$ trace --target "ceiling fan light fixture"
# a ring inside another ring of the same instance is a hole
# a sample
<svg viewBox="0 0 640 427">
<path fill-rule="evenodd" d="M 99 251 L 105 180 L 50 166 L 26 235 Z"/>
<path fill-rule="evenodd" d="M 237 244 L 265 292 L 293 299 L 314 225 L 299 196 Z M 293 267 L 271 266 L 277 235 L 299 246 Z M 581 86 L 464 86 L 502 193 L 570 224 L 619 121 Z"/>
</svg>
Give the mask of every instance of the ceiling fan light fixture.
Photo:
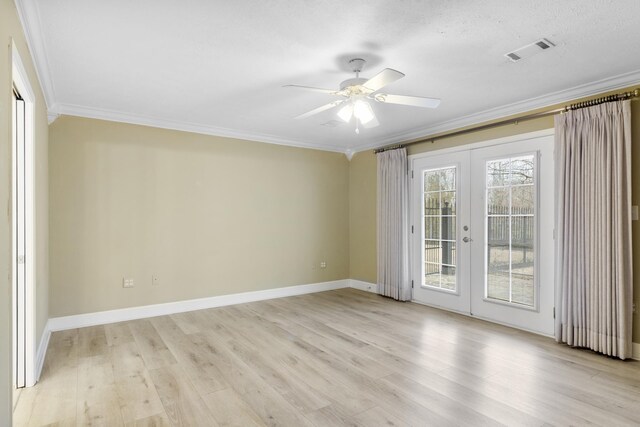
<svg viewBox="0 0 640 427">
<path fill-rule="evenodd" d="M 351 119 L 354 112 L 354 108 L 353 104 L 349 103 L 347 103 L 344 107 L 339 110 L 337 114 L 339 118 L 348 123 Z"/>
<path fill-rule="evenodd" d="M 358 120 L 363 124 L 367 124 L 369 122 L 374 119 L 374 114 L 372 109 L 369 103 L 361 100 L 359 100 L 354 102 L 353 109 L 353 113 Z"/>
</svg>

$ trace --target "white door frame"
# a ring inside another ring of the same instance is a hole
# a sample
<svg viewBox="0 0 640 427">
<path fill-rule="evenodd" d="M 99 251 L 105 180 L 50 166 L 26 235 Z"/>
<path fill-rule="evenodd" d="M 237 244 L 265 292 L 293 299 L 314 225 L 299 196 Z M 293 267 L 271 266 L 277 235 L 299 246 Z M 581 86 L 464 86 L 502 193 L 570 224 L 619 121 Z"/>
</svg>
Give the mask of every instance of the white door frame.
<svg viewBox="0 0 640 427">
<path fill-rule="evenodd" d="M 416 159 L 463 151 L 469 151 L 475 149 L 489 147 L 516 142 L 529 140 L 547 136 L 554 136 L 554 128 L 547 129 L 488 140 L 475 143 L 446 148 L 439 149 L 407 156 L 410 167 Z M 414 265 L 415 261 L 419 255 L 415 253 L 416 248 L 412 241 L 410 248 L 410 269 L 412 276 L 416 266 Z M 413 200 L 415 197 L 413 190 L 410 193 L 410 206 L 414 206 L 416 202 Z M 412 300 L 414 302 L 425 305 L 432 305 L 422 301 Z M 503 323 L 495 320 L 489 320 L 495 323 Z M 438 308 L 453 311 L 446 308 L 435 306 Z M 513 327 L 518 327 L 511 325 L 507 325 Z M 411 218 L 415 217 L 411 214 Z M 538 332 L 533 332 L 544 335 Z"/>
<path fill-rule="evenodd" d="M 25 153 L 25 231 L 26 236 L 25 249 L 25 306 L 24 329 L 25 357 L 24 370 L 25 386 L 29 387 L 34 385 L 36 381 L 35 362 L 36 358 L 35 315 L 35 285 L 36 281 L 35 222 L 35 142 L 34 134 L 35 116 L 34 102 L 36 98 L 28 79 L 28 76 L 13 39 L 11 43 L 12 61 L 12 80 L 13 84 L 25 102 L 25 124 L 24 131 Z M 13 372 L 14 384 L 17 378 L 17 365 L 15 359 L 17 340 L 16 310 L 17 306 L 16 290 L 17 278 L 13 267 L 16 262 L 16 255 L 15 243 L 13 243 L 12 277 L 13 313 L 12 321 L 13 339 Z M 15 241 L 16 220 L 15 216 L 16 202 L 15 188 L 16 180 L 14 140 L 12 146 L 12 207 L 12 243 Z"/>
</svg>

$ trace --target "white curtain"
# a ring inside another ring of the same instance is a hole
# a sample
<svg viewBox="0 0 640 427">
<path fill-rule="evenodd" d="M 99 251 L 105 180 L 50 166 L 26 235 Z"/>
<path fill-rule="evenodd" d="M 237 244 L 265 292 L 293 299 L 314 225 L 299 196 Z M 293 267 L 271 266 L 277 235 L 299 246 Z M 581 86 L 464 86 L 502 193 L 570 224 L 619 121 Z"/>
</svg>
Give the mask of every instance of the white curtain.
<svg viewBox="0 0 640 427">
<path fill-rule="evenodd" d="M 607 355 L 624 359 L 632 356 L 632 291 L 631 188 L 631 134 L 630 101 L 617 101 L 572 111 L 555 117 L 557 197 L 556 202 L 556 263 L 556 340 L 572 346 L 589 348 Z"/>
<path fill-rule="evenodd" d="M 408 184 L 408 169 L 406 149 L 401 148 L 382 152 L 377 154 L 377 237 L 377 263 L 378 267 L 377 276 L 379 294 L 402 301 L 411 300 L 411 289 L 409 281 Z"/>
</svg>

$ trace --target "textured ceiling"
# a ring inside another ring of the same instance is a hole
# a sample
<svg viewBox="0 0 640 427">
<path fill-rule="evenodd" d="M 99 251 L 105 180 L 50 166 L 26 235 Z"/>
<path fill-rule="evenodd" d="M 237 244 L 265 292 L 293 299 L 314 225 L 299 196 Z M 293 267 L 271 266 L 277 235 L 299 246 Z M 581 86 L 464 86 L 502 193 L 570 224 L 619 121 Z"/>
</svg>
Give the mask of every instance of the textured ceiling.
<svg viewBox="0 0 640 427">
<path fill-rule="evenodd" d="M 51 112 L 104 118 L 264 141 L 342 151 L 369 148 L 560 101 L 601 90 L 640 82 L 640 24 L 640 0 L 436 1 L 347 1 L 163 0 L 17 0 Z M 352 125 L 327 126 L 337 119 L 335 109 L 301 121 L 293 117 L 335 99 L 328 95 L 281 88 L 288 83 L 337 89 L 340 82 L 352 76 L 346 62 L 354 56 L 368 59 L 362 77 L 370 77 L 387 66 L 403 72 L 407 76 L 384 89 L 390 93 L 442 98 L 442 105 L 435 110 L 378 104 L 374 106 L 381 126 L 356 134 Z M 502 55 L 544 37 L 558 45 L 553 49 L 514 64 Z"/>
</svg>

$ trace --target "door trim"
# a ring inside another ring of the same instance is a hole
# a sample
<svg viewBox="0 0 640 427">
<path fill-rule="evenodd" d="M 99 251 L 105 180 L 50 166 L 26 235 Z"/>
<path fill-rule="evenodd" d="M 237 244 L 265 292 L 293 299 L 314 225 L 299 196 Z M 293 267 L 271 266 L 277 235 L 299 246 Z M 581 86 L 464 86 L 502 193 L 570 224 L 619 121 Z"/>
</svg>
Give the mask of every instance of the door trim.
<svg viewBox="0 0 640 427">
<path fill-rule="evenodd" d="M 25 245 L 25 262 L 26 266 L 25 289 L 26 302 L 24 331 L 25 335 L 25 387 L 36 385 L 36 325 L 35 306 L 36 260 L 35 193 L 35 94 L 29 82 L 28 76 L 13 38 L 11 44 L 12 68 L 12 82 L 25 102 L 25 127 L 24 131 L 25 149 L 25 212 L 26 216 L 25 225 L 26 240 Z M 16 278 L 12 267 L 12 289 L 15 289 Z M 15 327 L 12 316 L 12 328 L 14 336 L 13 347 L 15 353 Z M 12 167 L 12 179 L 15 184 L 15 167 Z M 15 203 L 12 203 L 12 219 L 14 216 Z M 13 303 L 13 309 L 15 315 L 16 301 L 14 296 Z M 11 234 L 14 236 L 15 230 L 15 225 Z M 12 152 L 15 152 L 12 142 Z M 12 265 L 16 261 L 12 259 Z M 16 378 L 14 371 L 14 383 Z"/>
<path fill-rule="evenodd" d="M 446 147 L 424 152 L 413 154 L 407 157 L 409 161 L 425 157 L 429 157 L 435 155 L 445 154 L 487 147 L 532 139 L 536 139 L 545 136 L 554 136 L 554 127 L 542 130 L 504 137 L 498 138 L 452 147 Z"/>
</svg>

